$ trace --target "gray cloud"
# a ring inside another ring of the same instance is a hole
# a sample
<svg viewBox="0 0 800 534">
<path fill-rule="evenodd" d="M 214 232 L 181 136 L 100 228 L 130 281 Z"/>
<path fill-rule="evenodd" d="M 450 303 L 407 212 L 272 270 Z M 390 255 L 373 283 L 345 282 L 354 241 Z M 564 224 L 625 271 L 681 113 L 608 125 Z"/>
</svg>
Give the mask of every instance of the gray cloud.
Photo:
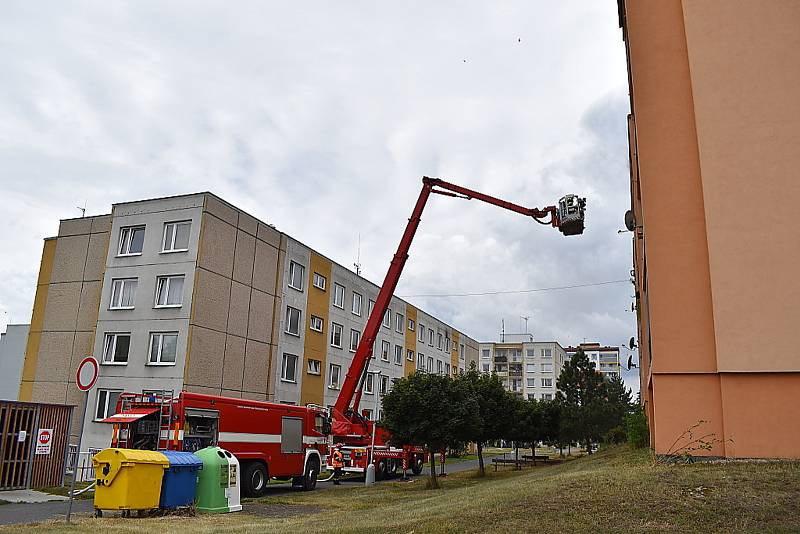
<svg viewBox="0 0 800 534">
<path fill-rule="evenodd" d="M 78 216 L 77 206 L 87 205 L 89 214 L 107 212 L 113 202 L 209 189 L 349 267 L 355 260 L 359 233 L 364 274 L 377 283 L 382 279 L 425 174 L 439 176 L 519 203 L 542 206 L 571 191 L 590 198 L 587 234 L 568 240 L 515 214 L 476 203 L 438 197 L 431 199 L 398 290 L 399 294 L 451 293 L 544 287 L 625 278 L 630 267 L 630 237 L 616 233 L 628 201 L 625 119 L 627 108 L 624 52 L 613 2 L 565 2 L 556 4 L 463 2 L 412 3 L 236 2 L 235 9 L 217 2 L 9 3 L 0 22 L 0 62 L 5 76 L 0 88 L 0 207 L 5 215 L 0 238 L 0 306 L 16 323 L 29 320 L 43 237 L 56 233 L 59 218 Z M 623 285 L 481 298 L 411 298 L 412 302 L 482 340 L 496 339 L 503 317 L 509 329 L 519 329 L 519 315 L 531 315 L 529 327 L 536 337 L 571 344 L 587 339 L 617 344 L 634 332 L 629 286 Z"/>
</svg>

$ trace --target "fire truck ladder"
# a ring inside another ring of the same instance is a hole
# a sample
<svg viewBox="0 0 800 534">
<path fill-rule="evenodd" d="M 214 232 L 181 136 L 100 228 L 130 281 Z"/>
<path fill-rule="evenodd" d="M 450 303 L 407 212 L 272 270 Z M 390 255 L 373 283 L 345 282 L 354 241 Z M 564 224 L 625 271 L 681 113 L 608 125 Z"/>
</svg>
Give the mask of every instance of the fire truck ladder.
<svg viewBox="0 0 800 534">
<path fill-rule="evenodd" d="M 175 434 L 174 437 L 177 441 L 177 428 L 172 429 L 174 390 L 162 390 L 155 396 L 160 400 L 159 413 L 159 426 L 158 445 L 157 450 L 165 450 L 169 449 L 169 442 L 173 436 L 171 434 L 174 429 Z"/>
</svg>

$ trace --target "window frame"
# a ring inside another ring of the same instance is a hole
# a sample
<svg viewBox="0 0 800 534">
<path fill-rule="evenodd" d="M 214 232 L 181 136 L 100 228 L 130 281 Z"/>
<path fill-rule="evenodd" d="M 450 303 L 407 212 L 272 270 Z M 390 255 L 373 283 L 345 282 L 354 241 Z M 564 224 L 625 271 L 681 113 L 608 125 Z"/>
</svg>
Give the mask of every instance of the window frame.
<svg viewBox="0 0 800 534">
<path fill-rule="evenodd" d="M 346 288 L 342 285 L 335 282 L 334 283 L 333 300 L 332 302 L 333 306 L 340 309 L 344 309 L 344 305 L 346 294 Z M 337 304 L 337 302 L 339 295 L 339 291 L 341 288 L 341 302 Z"/>
<path fill-rule="evenodd" d="M 146 235 L 146 225 L 134 225 L 130 226 L 120 227 L 120 236 L 118 242 L 117 253 L 117 257 L 141 256 L 143 254 L 144 242 Z M 145 233 L 142 239 L 142 251 L 136 252 L 129 252 L 134 230 L 140 230 Z M 123 252 L 123 248 L 127 250 L 127 252 Z"/>
<path fill-rule="evenodd" d="M 415 351 L 412 349 L 406 349 L 406 360 L 410 362 L 414 362 L 415 360 Z"/>
<path fill-rule="evenodd" d="M 404 349 L 402 345 L 395 344 L 394 347 L 394 361 L 395 365 L 398 365 L 402 366 L 403 364 L 403 349 Z"/>
<path fill-rule="evenodd" d="M 101 365 L 118 366 L 124 366 L 129 363 L 130 353 L 130 347 L 132 339 L 132 336 L 130 332 L 104 332 L 104 339 L 103 352 Z M 117 339 L 121 336 L 128 336 L 128 352 L 125 361 L 115 361 L 117 349 Z M 108 353 L 109 343 L 109 338 L 113 339 L 114 348 L 111 360 L 105 360 Z"/>
<path fill-rule="evenodd" d="M 547 377 L 545 378 L 541 378 L 540 383 L 541 381 L 541 387 L 546 388 L 552 388 L 553 386 L 553 378 L 551 377 Z M 548 382 L 550 383 L 548 385 L 547 381 Z"/>
<path fill-rule="evenodd" d="M 290 259 L 287 286 L 295 290 L 302 292 L 304 291 L 305 266 L 300 263 Z M 296 281 L 294 279 L 299 277 L 296 276 L 297 268 L 301 269 L 300 270 L 299 283 L 299 287 L 292 284 Z"/>
<path fill-rule="evenodd" d="M 312 286 L 322 291 L 326 291 L 326 286 L 327 278 L 319 273 L 314 271 L 312 279 Z M 317 284 L 319 280 L 321 280 L 321 284 Z"/>
<path fill-rule="evenodd" d="M 381 360 L 386 362 L 390 362 L 390 358 L 389 354 L 391 350 L 391 343 L 386 340 L 382 340 L 381 349 Z"/>
<path fill-rule="evenodd" d="M 294 354 L 285 352 L 282 354 L 281 369 L 281 374 L 280 379 L 282 382 L 293 383 L 297 383 L 297 364 L 299 357 Z M 287 373 L 286 372 L 288 368 L 287 363 L 288 357 L 294 358 L 294 365 L 292 371 L 292 379 L 287 378 Z"/>
<path fill-rule="evenodd" d="M 379 394 L 384 395 L 388 393 L 389 389 L 389 376 L 381 374 L 379 384 Z"/>
<path fill-rule="evenodd" d="M 289 335 L 300 337 L 301 324 L 302 318 L 302 310 L 295 308 L 292 306 L 286 305 L 285 322 L 285 328 L 284 332 Z M 291 323 L 290 311 L 297 311 L 297 331 L 293 333 L 290 329 Z"/>
<path fill-rule="evenodd" d="M 185 284 L 186 274 L 175 274 L 173 275 L 161 275 L 157 276 L 156 282 L 155 303 L 153 307 L 157 309 L 168 308 L 182 308 L 185 289 Z M 182 281 L 180 293 L 180 303 L 176 304 L 169 304 L 170 296 L 172 293 L 171 287 L 174 279 L 181 279 Z M 159 304 L 159 297 L 161 293 L 162 284 L 166 284 L 166 293 L 165 304 Z"/>
<path fill-rule="evenodd" d="M 342 341 L 344 325 L 339 324 L 331 321 L 330 326 L 331 337 L 330 342 L 332 347 L 342 349 Z M 337 331 L 338 326 L 339 340 L 339 344 L 334 344 L 334 336 Z"/>
<path fill-rule="evenodd" d="M 412 319 L 408 318 L 407 321 L 407 326 L 408 330 L 414 332 L 415 330 L 415 321 Z"/>
<path fill-rule="evenodd" d="M 395 312 L 395 331 L 398 333 L 403 333 L 405 325 L 405 315 L 398 312 Z"/>
<path fill-rule="evenodd" d="M 322 361 L 320 360 L 308 358 L 307 363 L 307 368 L 306 373 L 312 375 L 317 375 L 317 376 L 321 375 L 321 365 Z M 312 370 L 312 363 L 316 363 L 316 371 Z"/>
<path fill-rule="evenodd" d="M 433 347 L 434 345 L 434 333 L 433 329 L 429 328 L 428 329 L 429 342 L 428 343 L 430 347 Z"/>
<path fill-rule="evenodd" d="M 354 291 L 352 294 L 351 306 L 351 310 L 352 314 L 361 317 L 363 310 L 363 296 L 359 293 Z M 356 309 L 356 297 L 358 297 L 358 306 Z"/>
<path fill-rule="evenodd" d="M 425 332 L 426 328 L 424 324 L 420 323 L 419 322 L 418 329 L 418 341 L 424 344 L 425 342 Z"/>
<path fill-rule="evenodd" d="M 98 388 L 96 398 L 93 421 L 101 421 L 116 414 L 116 406 L 117 402 L 115 402 L 113 408 L 110 407 L 108 400 L 109 400 L 109 394 L 117 393 L 117 400 L 124 391 L 123 389 L 105 388 Z M 105 393 L 104 410 L 104 417 L 98 417 L 97 415 L 100 402 L 101 393 Z M 109 407 L 113 410 L 114 413 L 109 413 Z"/>
<path fill-rule="evenodd" d="M 165 332 L 150 332 L 150 339 L 148 347 L 147 366 L 156 366 L 154 367 L 162 366 L 166 367 L 171 366 L 175 366 L 177 362 L 178 349 L 177 347 L 179 335 L 179 332 L 175 331 L 167 331 Z M 175 336 L 175 352 L 174 361 L 170 362 L 162 362 L 164 342 L 164 336 L 168 336 Z M 157 335 L 159 338 L 159 344 L 158 361 L 152 361 L 152 354 L 154 339 Z"/>
<path fill-rule="evenodd" d="M 382 321 L 382 326 L 385 328 L 391 328 L 392 316 L 392 312 L 390 308 L 387 308 L 384 313 Z"/>
<path fill-rule="evenodd" d="M 324 333 L 324 319 L 316 315 L 310 314 L 309 321 L 309 329 L 316 332 Z M 315 323 L 319 323 L 319 328 L 315 328 Z"/>
<path fill-rule="evenodd" d="M 416 362 L 416 370 L 424 372 L 426 368 L 425 365 L 426 361 L 425 356 L 423 353 L 419 352 L 417 353 Z"/>
<path fill-rule="evenodd" d="M 361 338 L 361 333 L 359 330 L 351 328 L 350 337 L 350 352 L 356 352 Z M 355 347 L 353 343 L 354 337 L 355 333 Z"/>
<path fill-rule="evenodd" d="M 341 365 L 339 364 L 329 363 L 328 384 L 328 388 L 333 390 L 337 390 L 341 388 Z M 337 371 L 336 376 L 336 383 L 334 384 L 333 380 L 334 376 L 334 368 Z"/>
<path fill-rule="evenodd" d="M 130 310 L 135 309 L 135 305 L 136 294 L 138 290 L 138 277 L 130 277 L 128 278 L 122 278 L 112 279 L 110 301 L 108 310 Z M 120 284 L 119 296 L 121 301 L 124 294 L 126 283 L 134 282 L 134 288 L 132 292 L 132 299 L 134 304 L 129 306 L 116 305 L 114 304 L 115 288 L 118 281 Z"/>
<path fill-rule="evenodd" d="M 363 390 L 364 394 L 372 395 L 374 392 L 374 379 L 375 373 L 369 372 L 365 375 L 364 385 Z"/>
<path fill-rule="evenodd" d="M 189 250 L 189 245 L 192 220 L 182 220 L 180 221 L 175 221 L 165 222 L 162 237 L 160 254 L 164 254 L 186 252 Z M 179 248 L 181 249 L 174 248 L 177 234 L 177 227 L 180 225 L 185 225 L 189 227 L 189 235 L 187 235 L 187 243 L 186 248 Z M 173 227 L 171 243 L 171 248 L 166 248 L 167 234 L 167 230 L 169 227 Z"/>
</svg>

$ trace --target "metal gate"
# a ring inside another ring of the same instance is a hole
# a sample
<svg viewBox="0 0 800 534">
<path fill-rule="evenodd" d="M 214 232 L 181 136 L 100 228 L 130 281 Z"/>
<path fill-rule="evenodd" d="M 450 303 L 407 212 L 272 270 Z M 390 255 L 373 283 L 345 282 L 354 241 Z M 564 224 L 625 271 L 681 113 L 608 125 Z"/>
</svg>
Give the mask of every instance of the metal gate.
<svg viewBox="0 0 800 534">
<path fill-rule="evenodd" d="M 0 490 L 20 489 L 32 487 L 43 487 L 59 485 L 63 482 L 64 467 L 72 406 L 6 401 L 0 401 Z M 36 446 L 40 428 L 49 431 L 48 446 L 37 453 Z"/>
</svg>

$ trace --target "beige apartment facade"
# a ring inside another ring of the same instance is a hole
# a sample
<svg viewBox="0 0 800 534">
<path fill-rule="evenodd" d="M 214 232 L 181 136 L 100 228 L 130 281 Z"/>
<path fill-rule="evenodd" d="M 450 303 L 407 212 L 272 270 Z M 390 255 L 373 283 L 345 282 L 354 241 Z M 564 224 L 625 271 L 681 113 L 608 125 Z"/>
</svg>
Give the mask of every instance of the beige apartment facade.
<svg viewBox="0 0 800 534">
<path fill-rule="evenodd" d="M 113 413 L 120 392 L 186 391 L 295 404 L 333 404 L 379 288 L 289 236 L 207 192 L 190 195 L 115 204 L 110 215 L 61 221 L 59 235 L 45 240 L 20 390 L 20 400 L 80 405 L 82 397 L 73 384 L 75 368 L 83 356 L 92 354 L 101 362 L 99 379 L 89 398 L 83 449 L 90 450 L 109 446 L 111 427 L 100 421 Z M 375 399 L 390 388 L 393 380 L 415 371 L 420 347 L 416 333 L 422 326 L 449 343 L 425 345 L 425 352 L 442 362 L 442 372 L 458 372 L 477 359 L 477 342 L 400 299 L 393 298 L 388 325 L 381 329 L 362 406 L 373 416 Z M 71 433 L 74 442 L 79 422 L 75 420 Z"/>
<path fill-rule="evenodd" d="M 800 315 L 796 269 L 800 231 L 794 213 L 800 200 L 800 183 L 796 177 L 800 161 L 800 100 L 797 96 L 800 79 L 800 3 L 789 0 L 762 2 L 738 0 L 620 0 L 620 21 L 627 50 L 632 113 L 629 118 L 633 246 L 638 317 L 641 390 L 655 452 L 734 457 L 800 458 L 800 404 L 800 360 L 795 349 L 795 328 Z M 697 425 L 693 436 L 704 436 L 711 448 L 703 449 L 684 433 Z"/>
<path fill-rule="evenodd" d="M 554 400 L 557 390 L 557 381 L 567 356 L 563 347 L 558 342 L 536 341 L 526 341 L 524 342 L 485 342 L 479 344 L 480 356 L 478 364 L 478 371 L 485 373 L 496 373 L 500 378 L 506 390 L 523 399 L 536 400 Z"/>
</svg>

